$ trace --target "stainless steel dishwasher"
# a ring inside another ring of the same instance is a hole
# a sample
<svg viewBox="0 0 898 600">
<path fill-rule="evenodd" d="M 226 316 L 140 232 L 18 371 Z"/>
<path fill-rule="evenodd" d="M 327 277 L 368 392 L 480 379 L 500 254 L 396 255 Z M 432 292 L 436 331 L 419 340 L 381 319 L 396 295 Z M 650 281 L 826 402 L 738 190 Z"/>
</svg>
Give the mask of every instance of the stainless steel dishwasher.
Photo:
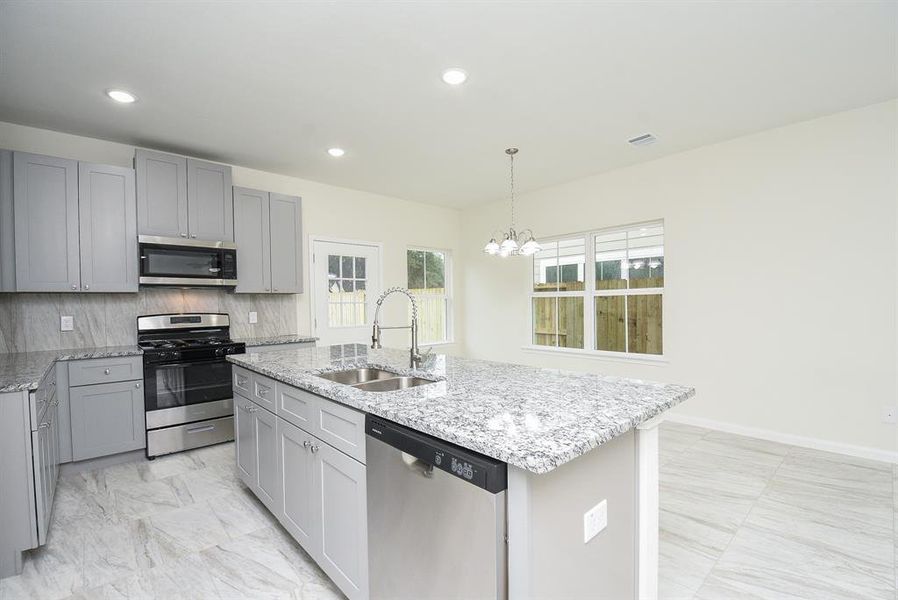
<svg viewBox="0 0 898 600">
<path fill-rule="evenodd" d="M 372 600 L 396 599 L 503 599 L 507 597 L 506 499 L 507 464 L 368 414 L 366 421 L 367 494 L 370 596 Z"/>
</svg>

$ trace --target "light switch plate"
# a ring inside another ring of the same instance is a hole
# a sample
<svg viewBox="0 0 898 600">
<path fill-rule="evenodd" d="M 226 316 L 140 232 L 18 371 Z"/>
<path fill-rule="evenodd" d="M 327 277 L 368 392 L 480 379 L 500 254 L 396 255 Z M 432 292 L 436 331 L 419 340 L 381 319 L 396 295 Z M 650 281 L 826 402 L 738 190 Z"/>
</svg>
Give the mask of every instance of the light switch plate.
<svg viewBox="0 0 898 600">
<path fill-rule="evenodd" d="M 60 331 L 73 331 L 74 325 L 74 321 L 73 316 L 60 316 Z"/>
<path fill-rule="evenodd" d="M 607 500 L 603 500 L 584 514 L 584 543 L 587 543 L 607 527 Z"/>
<path fill-rule="evenodd" d="M 258 316 L 256 311 L 250 311 L 248 314 L 248 322 L 251 324 L 256 324 L 258 321 Z"/>
</svg>

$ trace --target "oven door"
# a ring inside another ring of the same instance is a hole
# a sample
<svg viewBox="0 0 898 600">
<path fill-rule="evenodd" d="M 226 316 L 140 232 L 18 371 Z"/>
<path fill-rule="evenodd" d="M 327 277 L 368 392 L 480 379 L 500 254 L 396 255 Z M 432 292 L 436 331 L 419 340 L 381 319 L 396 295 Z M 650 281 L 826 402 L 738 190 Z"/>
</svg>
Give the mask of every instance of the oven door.
<svg viewBox="0 0 898 600">
<path fill-rule="evenodd" d="M 236 285 L 236 251 L 233 244 L 228 242 L 198 242 L 148 236 L 140 236 L 140 274 L 139 283 L 145 285 L 178 285 L 231 286 Z"/>
<path fill-rule="evenodd" d="M 232 365 L 221 358 L 187 362 L 144 364 L 144 375 L 146 419 L 147 430 L 224 416 L 233 415 L 233 405 L 231 381 Z"/>
</svg>

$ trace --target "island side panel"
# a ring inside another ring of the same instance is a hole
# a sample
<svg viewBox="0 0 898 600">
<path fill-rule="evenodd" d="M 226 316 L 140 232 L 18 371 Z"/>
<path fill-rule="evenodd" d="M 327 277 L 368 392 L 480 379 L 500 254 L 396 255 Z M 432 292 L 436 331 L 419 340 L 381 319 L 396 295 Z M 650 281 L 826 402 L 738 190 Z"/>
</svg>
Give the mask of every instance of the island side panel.
<svg viewBox="0 0 898 600">
<path fill-rule="evenodd" d="M 567 597 L 633 599 L 637 597 L 637 551 L 638 537 L 637 460 L 636 433 L 631 431 L 548 473 L 539 475 L 509 466 L 509 599 L 517 600 Z M 588 542 L 584 544 L 584 514 L 603 500 L 607 501 L 608 524 L 606 528 Z"/>
<path fill-rule="evenodd" d="M 656 600 L 658 595 L 660 483 L 659 456 L 659 426 L 663 419 L 654 418 L 639 426 L 636 431 L 637 459 L 637 474 L 638 526 L 639 530 L 637 576 L 637 591 L 639 600 Z"/>
</svg>

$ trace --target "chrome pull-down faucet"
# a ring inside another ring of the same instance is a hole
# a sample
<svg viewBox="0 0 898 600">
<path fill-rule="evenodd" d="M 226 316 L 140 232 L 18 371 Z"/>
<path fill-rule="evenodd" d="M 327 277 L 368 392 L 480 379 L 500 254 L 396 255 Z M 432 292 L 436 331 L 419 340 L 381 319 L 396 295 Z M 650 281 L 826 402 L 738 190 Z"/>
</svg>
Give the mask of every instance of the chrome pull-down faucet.
<svg viewBox="0 0 898 600">
<path fill-rule="evenodd" d="M 411 333 L 410 368 L 418 368 L 423 360 L 418 347 L 418 313 L 417 304 L 414 297 L 407 288 L 399 287 L 393 287 L 384 291 L 377 300 L 372 335 L 372 340 L 371 349 L 379 349 L 382 347 L 380 341 L 381 331 L 385 329 L 410 329 Z M 379 324 L 379 315 L 381 307 L 386 297 L 394 293 L 400 293 L 405 295 L 409 299 L 412 309 L 411 325 L 407 326 L 394 326 L 384 327 Z"/>
</svg>

